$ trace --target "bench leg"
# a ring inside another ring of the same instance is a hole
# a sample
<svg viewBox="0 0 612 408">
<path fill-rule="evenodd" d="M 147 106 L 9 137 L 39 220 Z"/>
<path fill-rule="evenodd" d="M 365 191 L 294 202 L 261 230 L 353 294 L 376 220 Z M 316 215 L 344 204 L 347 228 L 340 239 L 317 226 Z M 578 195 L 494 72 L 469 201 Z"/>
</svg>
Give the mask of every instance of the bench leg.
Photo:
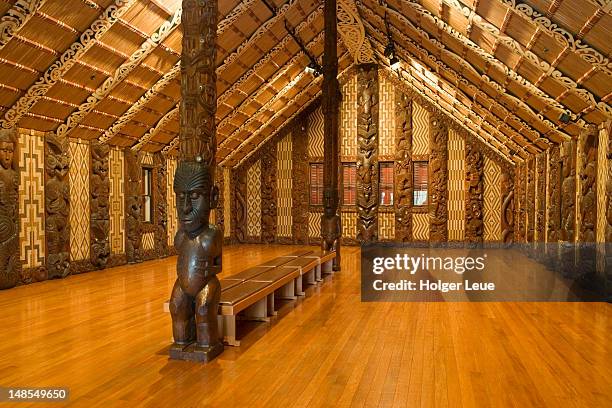
<svg viewBox="0 0 612 408">
<path fill-rule="evenodd" d="M 316 268 L 315 271 L 315 278 L 317 282 L 319 282 L 323 280 L 322 277 L 322 267 L 320 263 Z"/>
<path fill-rule="evenodd" d="M 278 294 L 277 298 L 283 300 L 294 300 L 296 299 L 295 286 L 293 281 L 292 281 L 277 290 Z"/>
<path fill-rule="evenodd" d="M 261 299 L 254 304 L 245 309 L 243 315 L 247 320 L 251 320 L 269 322 L 268 312 L 267 309 L 268 301 L 267 297 L 262 299 Z"/>
<path fill-rule="evenodd" d="M 315 277 L 316 271 L 316 266 L 315 268 L 311 270 L 305 274 L 306 278 L 306 283 L 310 285 L 315 285 L 316 283 L 316 275 Z"/>
<path fill-rule="evenodd" d="M 295 294 L 298 296 L 305 296 L 305 292 L 302 289 L 302 274 L 295 279 Z"/>
<path fill-rule="evenodd" d="M 222 316 L 223 320 L 223 336 L 224 342 L 230 346 L 239 347 L 241 342 L 236 339 L 236 315 L 225 315 L 227 316 Z"/>
<path fill-rule="evenodd" d="M 275 304 L 274 293 L 270 293 L 272 294 L 267 295 L 267 309 L 269 316 L 273 316 L 277 315 L 277 313 L 275 309 Z"/>
<path fill-rule="evenodd" d="M 322 271 L 323 273 L 332 274 L 333 272 L 333 268 L 332 270 L 333 264 L 333 259 L 322 264 Z"/>
</svg>

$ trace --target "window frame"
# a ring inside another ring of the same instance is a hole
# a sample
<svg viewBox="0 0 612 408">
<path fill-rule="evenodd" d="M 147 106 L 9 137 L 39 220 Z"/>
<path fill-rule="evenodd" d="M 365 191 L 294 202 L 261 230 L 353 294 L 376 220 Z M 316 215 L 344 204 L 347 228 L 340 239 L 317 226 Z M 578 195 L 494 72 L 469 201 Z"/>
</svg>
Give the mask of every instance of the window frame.
<svg viewBox="0 0 612 408">
<path fill-rule="evenodd" d="M 324 183 L 323 178 L 324 164 L 321 162 L 309 162 L 308 187 L 308 201 L 310 206 L 315 207 L 323 207 L 324 202 L 323 198 L 324 192 Z M 320 203 L 313 203 L 313 175 L 313 170 L 314 166 L 320 167 L 321 172 L 320 173 L 320 185 L 314 187 L 318 190 L 316 194 L 318 196 L 320 191 Z"/>
<path fill-rule="evenodd" d="M 429 160 L 412 160 L 412 188 L 413 192 L 412 197 L 412 206 L 418 209 L 427 208 L 429 204 L 430 193 L 429 189 L 430 183 Z M 425 164 L 424 168 L 427 170 L 425 190 L 421 188 L 417 189 L 416 187 L 418 183 L 416 181 L 416 164 Z M 417 191 L 425 191 L 426 193 L 425 202 L 422 204 L 416 204 L 416 195 Z"/>
<path fill-rule="evenodd" d="M 342 180 L 341 189 L 341 196 L 340 198 L 341 206 L 348 207 L 353 207 L 357 205 L 357 163 L 353 162 L 342 162 L 341 165 L 342 172 L 341 173 L 341 182 Z M 345 181 L 345 168 L 352 168 L 354 172 L 354 180 L 351 186 L 348 186 L 349 190 L 352 188 L 353 192 L 353 197 L 354 199 L 352 203 L 345 203 L 345 192 L 347 188 Z"/>
<path fill-rule="evenodd" d="M 395 203 L 395 161 L 378 161 L 378 188 L 379 196 L 377 201 L 379 206 L 386 207 L 393 207 Z M 387 183 L 383 183 L 382 177 L 383 173 L 382 168 L 385 167 L 391 169 L 391 180 L 390 185 Z M 383 184 L 385 187 L 385 191 L 390 189 L 391 195 L 390 203 L 383 203 Z"/>
<path fill-rule="evenodd" d="M 154 198 L 153 189 L 154 185 L 153 181 L 154 173 L 154 169 L 150 167 L 142 167 L 143 193 L 143 222 L 147 224 L 154 224 Z M 149 220 L 147 220 L 147 211 L 148 209 Z M 147 178 L 147 172 L 150 175 Z M 149 199 L 147 202 L 147 197 Z"/>
</svg>

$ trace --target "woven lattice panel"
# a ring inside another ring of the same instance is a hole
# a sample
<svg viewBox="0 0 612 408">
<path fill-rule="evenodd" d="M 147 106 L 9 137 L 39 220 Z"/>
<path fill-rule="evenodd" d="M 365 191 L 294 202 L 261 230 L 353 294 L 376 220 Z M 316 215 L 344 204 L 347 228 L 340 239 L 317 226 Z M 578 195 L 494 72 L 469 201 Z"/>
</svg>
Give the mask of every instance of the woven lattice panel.
<svg viewBox="0 0 612 408">
<path fill-rule="evenodd" d="M 110 152 L 109 165 L 110 175 L 110 236 L 111 252 L 114 254 L 120 254 L 125 252 L 124 233 L 125 212 L 124 185 L 125 172 L 124 153 L 122 149 L 118 148 L 113 148 Z"/>
<path fill-rule="evenodd" d="M 347 238 L 356 239 L 357 233 L 357 220 L 358 216 L 356 211 L 346 210 L 348 211 L 342 211 L 341 219 L 342 221 L 342 235 Z"/>
<path fill-rule="evenodd" d="M 247 172 L 247 228 L 248 236 L 253 237 L 259 237 L 261 233 L 261 160 L 259 160 L 249 168 Z"/>
<path fill-rule="evenodd" d="M 279 141 L 277 145 L 277 235 L 280 237 L 291 237 L 293 220 L 292 215 L 292 138 L 291 134 L 287 134 L 284 138 Z"/>
<path fill-rule="evenodd" d="M 176 196 L 173 188 L 174 178 L 177 166 L 177 160 L 174 158 L 167 158 L 167 207 L 168 227 L 167 225 L 168 237 L 168 246 L 174 246 L 174 238 L 178 229 L 177 213 L 176 206 Z"/>
<path fill-rule="evenodd" d="M 430 125 L 429 112 L 421 105 L 413 101 L 413 146 L 412 155 L 429 155 L 429 139 Z"/>
<path fill-rule="evenodd" d="M 413 237 L 415 241 L 429 241 L 429 215 L 426 213 L 414 213 L 413 216 Z"/>
<path fill-rule="evenodd" d="M 448 172 L 449 176 L 448 185 L 448 237 L 449 241 L 461 241 L 464 239 L 466 214 L 465 209 L 465 180 L 466 176 L 465 161 L 465 139 L 456 131 L 450 128 L 448 146 L 449 153 L 448 158 Z"/>
<path fill-rule="evenodd" d="M 44 136 L 38 132 L 30 132 L 24 131 L 19 134 L 19 158 L 20 178 L 19 211 L 21 223 L 20 234 L 20 256 L 25 268 L 37 267 L 44 264 L 45 254 L 45 220 L 44 169 Z"/>
<path fill-rule="evenodd" d="M 484 220 L 484 241 L 497 241 L 501 240 L 501 206 L 502 202 L 501 197 L 501 170 L 498 164 L 485 156 L 484 163 L 484 212 L 483 216 Z"/>
<path fill-rule="evenodd" d="M 392 82 L 383 75 L 379 75 L 379 135 L 378 154 L 379 156 L 388 157 L 392 156 L 395 152 L 395 87 Z"/>
<path fill-rule="evenodd" d="M 353 158 L 357 155 L 357 75 L 352 75 L 348 81 L 343 85 L 342 90 L 343 99 L 340 108 L 340 129 L 339 133 L 340 143 L 340 154 L 343 161 L 347 161 L 344 158 L 348 157 Z"/>
<path fill-rule="evenodd" d="M 232 219 L 231 214 L 231 170 L 228 168 L 223 168 L 224 188 L 223 194 L 224 198 L 223 202 L 224 208 L 224 237 L 229 238 L 231 235 L 231 223 Z"/>
<path fill-rule="evenodd" d="M 69 168 L 71 209 L 70 216 L 71 232 L 70 247 L 72 260 L 82 260 L 89 259 L 90 255 L 90 214 L 89 201 L 90 195 L 89 191 L 90 161 L 90 149 L 89 144 L 79 142 L 71 141 L 69 145 L 70 153 L 70 170 Z"/>
<path fill-rule="evenodd" d="M 321 238 L 321 220 L 322 212 L 309 212 L 308 217 L 308 225 L 309 237 L 316 240 Z"/>
<path fill-rule="evenodd" d="M 386 213 L 378 212 L 378 238 L 381 240 L 393 240 L 395 237 L 395 214 L 391 212 Z"/>
<path fill-rule="evenodd" d="M 150 232 L 148 233 L 144 233 L 142 237 L 142 249 L 146 251 L 153 250 L 155 246 L 155 239 L 154 232 Z"/>
<path fill-rule="evenodd" d="M 320 107 L 310 114 L 308 121 L 308 151 L 309 157 L 324 157 L 324 116 L 321 107 Z"/>
</svg>

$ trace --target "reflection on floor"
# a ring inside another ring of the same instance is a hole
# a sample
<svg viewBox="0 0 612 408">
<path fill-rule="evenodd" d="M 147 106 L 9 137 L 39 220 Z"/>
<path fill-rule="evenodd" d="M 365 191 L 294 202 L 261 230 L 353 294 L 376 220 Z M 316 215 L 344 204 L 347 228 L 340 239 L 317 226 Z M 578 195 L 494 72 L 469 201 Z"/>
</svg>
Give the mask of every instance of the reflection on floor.
<svg viewBox="0 0 612 408">
<path fill-rule="evenodd" d="M 30 285 L 0 292 L 2 339 L 0 357 L 1 386 L 69 386 L 72 405 L 87 407 L 155 407 L 212 406 L 216 407 L 369 406 L 552 406 L 612 406 L 612 341 L 612 304 L 596 303 L 360 303 L 359 248 L 343 248 L 342 272 L 326 279 L 322 285 L 308 289 L 306 299 L 285 303 L 271 323 L 247 323 L 241 327 L 242 347 L 228 349 L 209 366 L 167 360 L 167 349 L 171 341 L 170 316 L 162 308 L 174 281 L 176 257 Z M 243 245 L 224 248 L 224 273 L 228 275 L 299 247 Z"/>
</svg>

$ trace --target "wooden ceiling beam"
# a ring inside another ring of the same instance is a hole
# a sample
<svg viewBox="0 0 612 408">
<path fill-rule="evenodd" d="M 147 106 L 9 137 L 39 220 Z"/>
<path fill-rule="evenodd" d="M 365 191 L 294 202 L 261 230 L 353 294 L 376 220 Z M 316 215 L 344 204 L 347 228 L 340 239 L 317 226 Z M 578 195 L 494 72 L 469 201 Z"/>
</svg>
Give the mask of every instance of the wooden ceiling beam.
<svg viewBox="0 0 612 408">
<path fill-rule="evenodd" d="M 0 19 L 0 50 L 4 48 L 20 31 L 36 13 L 48 0 L 31 0 L 29 1 L 16 1 L 6 12 Z"/>
</svg>

